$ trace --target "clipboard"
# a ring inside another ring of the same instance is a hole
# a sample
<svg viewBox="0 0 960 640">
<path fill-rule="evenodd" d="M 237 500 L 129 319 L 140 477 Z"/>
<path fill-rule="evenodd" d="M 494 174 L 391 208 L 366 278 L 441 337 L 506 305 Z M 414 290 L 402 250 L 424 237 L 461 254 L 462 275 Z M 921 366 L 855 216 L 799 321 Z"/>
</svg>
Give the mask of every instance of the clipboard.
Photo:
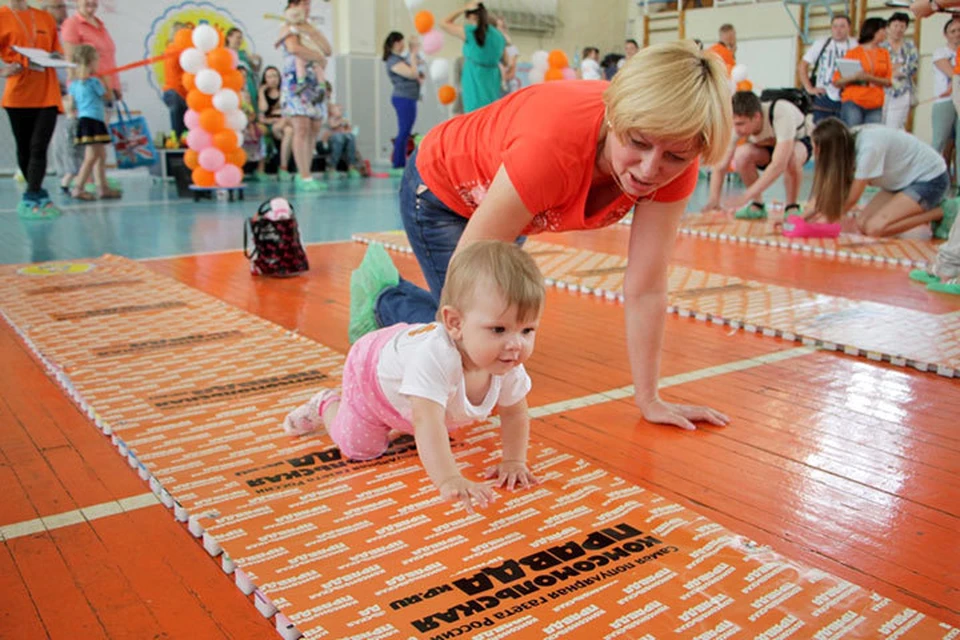
<svg viewBox="0 0 960 640">
<path fill-rule="evenodd" d="M 847 59 L 838 59 L 836 62 L 838 71 L 839 71 L 842 78 L 850 78 L 863 71 L 863 66 L 859 60 Z"/>
<path fill-rule="evenodd" d="M 30 63 L 39 67 L 50 68 L 72 68 L 77 65 L 61 58 L 53 58 L 50 52 L 41 49 L 17 46 L 13 46 L 14 51 L 23 55 L 30 61 Z"/>
</svg>

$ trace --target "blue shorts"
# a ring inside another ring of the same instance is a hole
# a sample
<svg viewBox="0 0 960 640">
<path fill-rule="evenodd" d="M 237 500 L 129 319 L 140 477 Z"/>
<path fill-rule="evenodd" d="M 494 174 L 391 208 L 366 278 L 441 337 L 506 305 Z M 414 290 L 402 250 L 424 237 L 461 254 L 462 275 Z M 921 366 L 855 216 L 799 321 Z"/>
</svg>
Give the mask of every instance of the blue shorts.
<svg viewBox="0 0 960 640">
<path fill-rule="evenodd" d="M 917 181 L 911 184 L 899 192 L 908 196 L 919 204 L 926 211 L 933 209 L 939 205 L 942 200 L 946 197 L 950 182 L 949 175 L 946 171 L 931 180 L 923 181 Z"/>
</svg>

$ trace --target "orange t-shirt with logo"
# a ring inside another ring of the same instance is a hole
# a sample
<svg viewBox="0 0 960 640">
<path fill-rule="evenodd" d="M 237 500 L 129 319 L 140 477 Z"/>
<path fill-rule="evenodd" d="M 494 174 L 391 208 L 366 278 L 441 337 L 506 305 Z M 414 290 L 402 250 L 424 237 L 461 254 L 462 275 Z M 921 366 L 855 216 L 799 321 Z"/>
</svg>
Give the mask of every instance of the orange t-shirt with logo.
<svg viewBox="0 0 960 640">
<path fill-rule="evenodd" d="M 32 70 L 26 57 L 13 50 L 14 46 L 35 48 L 50 52 L 63 53 L 58 36 L 56 23 L 52 15 L 47 12 L 31 8 L 15 12 L 6 5 L 0 8 L 0 50 L 4 64 L 18 63 L 25 68 L 22 72 L 7 78 L 1 105 L 6 108 L 42 108 L 54 106 L 62 113 L 62 101 L 59 84 L 55 69 Z"/>
<path fill-rule="evenodd" d="M 526 235 L 542 232 L 600 228 L 615 223 L 633 207 L 634 199 L 623 195 L 601 210 L 587 215 L 585 209 L 592 181 L 600 127 L 606 110 L 602 95 L 609 83 L 602 81 L 587 82 L 571 80 L 538 84 L 513 93 L 479 110 L 453 118 L 433 128 L 420 143 L 416 163 L 424 184 L 452 211 L 469 218 L 483 200 L 496 173 L 502 164 L 524 205 L 535 216 L 522 233 Z M 679 175 L 649 198 L 658 202 L 675 202 L 687 199 L 696 187 L 699 163 L 695 161 Z"/>
<path fill-rule="evenodd" d="M 886 49 L 879 47 L 868 50 L 859 45 L 847 52 L 844 58 L 859 60 L 865 72 L 870 75 L 888 79 L 892 79 L 892 66 L 889 53 Z M 840 99 L 845 102 L 852 102 L 865 109 L 871 110 L 882 108 L 884 103 L 885 93 L 884 87 L 876 84 L 862 85 L 851 84 L 843 88 Z M 834 76 L 835 80 L 841 78 L 838 70 Z"/>
<path fill-rule="evenodd" d="M 721 42 L 717 42 L 708 49 L 708 51 L 719 56 L 725 64 L 727 68 L 728 76 L 732 75 L 732 70 L 736 63 L 733 52 Z"/>
</svg>

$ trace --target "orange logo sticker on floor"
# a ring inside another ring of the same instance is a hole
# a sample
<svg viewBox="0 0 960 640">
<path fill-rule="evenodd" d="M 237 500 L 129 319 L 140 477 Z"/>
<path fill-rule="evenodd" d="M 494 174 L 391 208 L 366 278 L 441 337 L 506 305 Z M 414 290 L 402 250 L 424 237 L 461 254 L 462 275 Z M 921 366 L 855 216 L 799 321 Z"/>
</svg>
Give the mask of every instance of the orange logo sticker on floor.
<svg viewBox="0 0 960 640">
<path fill-rule="evenodd" d="M 39 293 L 14 271 L 0 269 L 0 308 L 44 358 L 63 387 L 112 435 L 132 466 L 146 474 L 154 491 L 189 517 L 191 530 L 204 536 L 206 548 L 224 552 L 237 568 L 238 584 L 253 583 L 262 606 L 276 609 L 307 638 L 472 638 L 480 640 L 511 638 L 692 638 L 710 640 L 738 636 L 758 638 L 953 638 L 960 630 L 824 572 L 795 563 L 670 500 L 624 480 L 567 451 L 531 442 L 527 462 L 542 484 L 517 493 L 498 491 L 499 501 L 475 515 L 442 501 L 420 465 L 412 436 L 399 437 L 381 458 L 364 462 L 347 461 L 324 435 L 290 438 L 279 429 L 283 416 L 322 387 L 338 384 L 344 356 L 118 257 L 97 260 L 97 271 L 119 284 Z M 458 432 L 451 447 L 465 477 L 474 478 L 500 458 L 498 424 L 486 423 Z M 95 314 L 91 311 L 120 308 L 128 312 Z"/>
</svg>

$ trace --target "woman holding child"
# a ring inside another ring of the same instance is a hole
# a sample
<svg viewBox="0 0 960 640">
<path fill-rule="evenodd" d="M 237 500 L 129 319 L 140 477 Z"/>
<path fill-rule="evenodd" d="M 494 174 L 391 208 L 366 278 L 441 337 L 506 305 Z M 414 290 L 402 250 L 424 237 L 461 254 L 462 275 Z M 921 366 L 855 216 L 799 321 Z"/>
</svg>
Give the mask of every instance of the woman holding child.
<svg viewBox="0 0 960 640">
<path fill-rule="evenodd" d="M 728 418 L 711 408 L 673 404 L 660 400 L 657 387 L 667 299 L 667 271 L 679 222 L 698 179 L 698 157 L 711 164 L 725 152 L 732 129 L 730 94 L 724 65 L 689 41 L 655 45 L 638 53 L 611 82 L 551 82 L 523 89 L 473 113 L 454 118 L 431 130 L 408 162 L 400 190 L 400 209 L 406 232 L 431 291 L 425 291 L 400 278 L 383 252 L 371 251 L 351 280 L 351 340 L 371 330 L 403 322 L 433 322 L 452 256 L 478 240 L 512 241 L 533 233 L 597 228 L 613 224 L 633 210 L 624 287 L 627 344 L 637 403 L 646 420 L 693 429 L 695 420 L 723 426 Z"/>
</svg>

